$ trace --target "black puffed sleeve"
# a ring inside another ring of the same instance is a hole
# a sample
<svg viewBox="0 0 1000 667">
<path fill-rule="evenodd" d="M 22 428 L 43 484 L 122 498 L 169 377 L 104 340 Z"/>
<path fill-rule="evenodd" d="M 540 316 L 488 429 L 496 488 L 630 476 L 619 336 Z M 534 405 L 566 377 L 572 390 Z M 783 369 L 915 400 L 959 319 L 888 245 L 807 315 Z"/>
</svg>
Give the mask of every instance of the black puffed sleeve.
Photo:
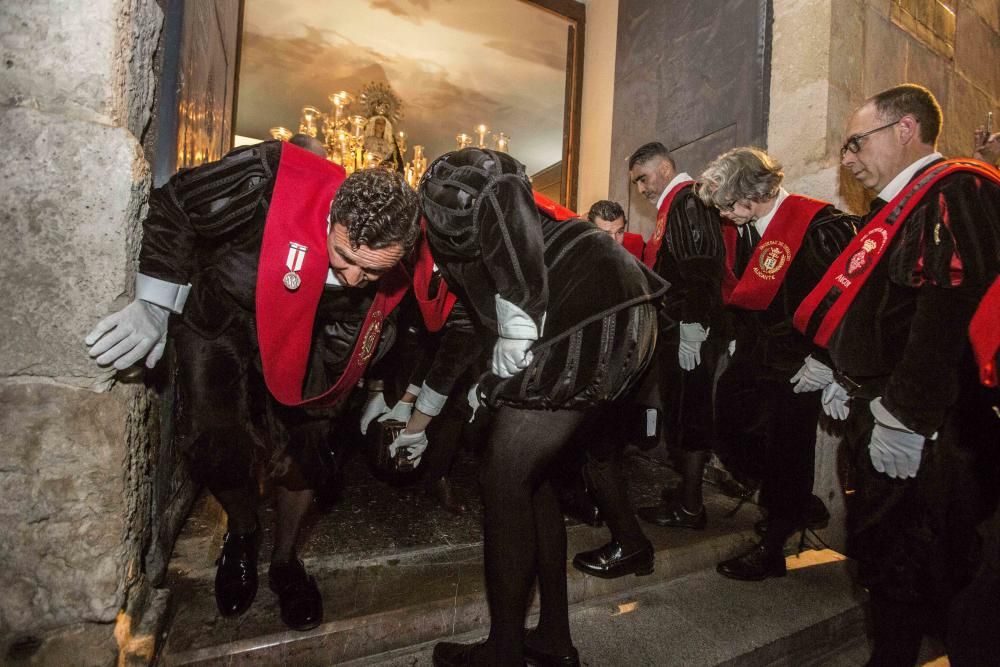
<svg viewBox="0 0 1000 667">
<path fill-rule="evenodd" d="M 143 224 L 143 240 L 140 252 L 139 272 L 172 283 L 187 284 L 198 269 L 196 265 L 199 247 L 205 240 L 223 236 L 251 217 L 265 195 L 273 185 L 273 176 L 280 154 L 280 142 L 266 142 L 233 151 L 217 161 L 179 172 L 164 185 L 151 193 L 148 214 Z"/>
<path fill-rule="evenodd" d="M 724 269 L 725 248 L 721 231 L 721 221 L 717 211 L 701 202 L 695 194 L 693 188 L 687 188 L 678 194 L 668 214 L 664 242 L 676 263 L 686 294 L 681 309 L 681 320 L 690 323 L 696 322 L 707 328 L 721 309 L 721 286 Z"/>
</svg>

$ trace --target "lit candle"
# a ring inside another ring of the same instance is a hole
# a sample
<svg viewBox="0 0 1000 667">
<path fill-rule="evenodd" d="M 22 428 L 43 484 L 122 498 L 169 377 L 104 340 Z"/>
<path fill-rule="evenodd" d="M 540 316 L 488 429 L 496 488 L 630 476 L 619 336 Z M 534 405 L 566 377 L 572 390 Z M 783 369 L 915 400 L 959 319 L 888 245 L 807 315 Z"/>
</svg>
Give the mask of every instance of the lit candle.
<svg viewBox="0 0 1000 667">
<path fill-rule="evenodd" d="M 458 149 L 462 149 L 471 145 L 472 137 L 465 133 L 461 133 L 456 136 L 456 140 Z"/>
<path fill-rule="evenodd" d="M 509 152 L 509 145 L 510 137 L 503 132 L 499 132 L 496 139 L 496 147 L 498 151 L 503 152 Z"/>
<path fill-rule="evenodd" d="M 480 124 L 476 129 L 478 136 L 478 145 L 481 149 L 485 147 L 485 137 L 488 131 L 488 127 L 484 124 Z"/>
</svg>

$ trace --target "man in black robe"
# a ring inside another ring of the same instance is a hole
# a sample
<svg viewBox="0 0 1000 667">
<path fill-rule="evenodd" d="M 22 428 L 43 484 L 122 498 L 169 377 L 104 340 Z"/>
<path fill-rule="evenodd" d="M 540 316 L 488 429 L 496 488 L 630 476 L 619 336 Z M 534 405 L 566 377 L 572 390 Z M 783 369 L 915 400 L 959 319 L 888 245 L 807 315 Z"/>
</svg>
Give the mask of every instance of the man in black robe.
<svg viewBox="0 0 1000 667">
<path fill-rule="evenodd" d="M 429 166 L 420 188 L 431 252 L 448 286 L 464 304 L 477 330 L 492 341 L 491 372 L 482 375 L 477 394 L 495 413 L 480 475 L 484 509 L 484 560 L 491 625 L 487 642 L 474 645 L 439 643 L 434 650 L 434 665 L 523 665 L 526 658 L 540 664 L 580 664 L 570 636 L 566 582 L 566 536 L 564 520 L 548 477 L 553 459 L 567 446 L 589 410 L 619 398 L 642 372 L 652 356 L 656 338 L 655 303 L 668 285 L 640 264 L 607 234 L 582 220 L 556 220 L 536 204 L 523 166 L 508 155 L 474 147 L 444 155 Z M 536 578 L 542 601 L 538 626 L 525 634 L 525 613 Z"/>
<path fill-rule="evenodd" d="M 660 526 L 702 529 L 708 524 L 702 496 L 702 476 L 713 445 L 712 390 L 716 368 L 726 340 L 722 318 L 721 285 L 723 276 L 725 251 L 718 212 L 705 204 L 695 195 L 693 178 L 678 170 L 667 149 L 659 141 L 640 146 L 628 160 L 629 176 L 639 193 L 657 207 L 657 224 L 643 251 L 643 262 L 671 284 L 660 317 L 660 333 L 655 363 L 642 387 L 652 397 L 657 397 L 662 416 L 662 428 L 673 456 L 678 460 L 682 479 L 679 497 L 665 498 L 660 505 L 640 508 L 638 514 L 641 519 Z"/>
<path fill-rule="evenodd" d="M 856 219 L 819 200 L 788 193 L 782 186 L 782 166 L 760 149 L 745 147 L 731 150 L 714 160 L 699 177 L 698 194 L 706 204 L 718 207 L 729 223 L 723 231 L 727 247 L 727 276 L 722 290 L 734 331 L 730 362 L 719 380 L 716 396 L 717 426 L 721 450 L 730 454 L 745 449 L 761 456 L 755 475 L 761 478 L 761 503 L 767 512 L 764 535 L 758 544 L 741 554 L 718 565 L 718 571 L 725 576 L 746 581 L 785 575 L 784 543 L 791 534 L 815 519 L 806 513 L 814 500 L 812 494 L 817 425 L 821 404 L 820 392 L 834 380 L 827 354 L 792 327 L 792 316 L 804 296 L 808 294 L 854 235 Z"/>
<path fill-rule="evenodd" d="M 295 545 L 301 523 L 330 466 L 327 458 L 337 406 L 355 385 L 377 349 L 385 317 L 406 290 L 408 280 L 394 267 L 417 239 L 417 197 L 398 174 L 384 170 L 359 171 L 345 181 L 343 169 L 293 145 L 269 142 L 233 151 L 219 161 L 180 172 L 151 195 L 149 213 L 144 223 L 135 301 L 98 324 L 85 340 L 98 363 L 122 369 L 143 360 L 151 369 L 161 357 L 169 336 L 176 351 L 177 437 L 195 479 L 205 483 L 226 511 L 228 526 L 214 584 L 220 614 L 231 617 L 246 612 L 256 595 L 259 534 L 257 511 L 257 470 L 263 467 L 274 482 L 277 510 L 274 548 L 269 571 L 269 585 L 279 595 L 282 619 L 293 629 L 313 628 L 323 619 L 319 589 L 296 556 Z"/>
<path fill-rule="evenodd" d="M 931 92 L 920 86 L 906 83 L 873 96 L 849 118 L 841 163 L 865 186 L 878 194 L 860 232 L 796 313 L 795 325 L 820 344 L 828 345 L 843 398 L 850 397 L 845 441 L 852 451 L 854 492 L 848 499 L 849 553 L 859 561 L 861 582 L 870 590 L 874 643 L 871 665 L 914 665 L 923 633 L 943 629 L 943 616 L 957 590 L 970 580 L 981 551 L 975 525 L 993 512 L 997 501 L 997 425 L 989 426 L 968 337 L 970 318 L 1000 269 L 1000 176 L 989 165 L 969 160 L 944 160 L 935 148 L 942 122 L 941 111 Z"/>
</svg>

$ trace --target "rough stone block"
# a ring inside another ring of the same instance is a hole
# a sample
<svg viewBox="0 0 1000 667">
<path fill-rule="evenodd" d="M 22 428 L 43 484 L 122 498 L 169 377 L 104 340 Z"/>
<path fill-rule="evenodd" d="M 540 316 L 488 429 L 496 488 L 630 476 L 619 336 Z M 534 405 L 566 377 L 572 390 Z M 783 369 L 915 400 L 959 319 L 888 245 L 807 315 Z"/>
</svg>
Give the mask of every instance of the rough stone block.
<svg viewBox="0 0 1000 667">
<path fill-rule="evenodd" d="M 944 123 L 938 149 L 947 156 L 967 156 L 971 154 L 974 130 L 984 122 L 986 113 L 992 109 L 995 115 L 999 98 L 989 96 L 964 76 L 958 74 L 953 77 L 948 107 L 944 107 Z"/>
<path fill-rule="evenodd" d="M 964 0 L 961 4 L 958 11 L 960 14 L 970 10 L 979 16 L 995 31 L 1000 33 L 1000 4 L 994 0 Z"/>
<path fill-rule="evenodd" d="M 103 394 L 51 384 L 0 384 L 0 495 L 4 500 L 0 508 L 0 562 L 5 563 L 0 572 L 0 635 L 43 629 L 80 621 L 112 622 L 121 605 L 129 553 L 124 543 L 134 499 L 127 491 L 129 473 L 123 476 L 122 467 L 129 454 L 126 450 L 130 389 Z"/>
<path fill-rule="evenodd" d="M 866 9 L 855 0 L 834 0 L 830 18 L 830 85 L 849 96 L 854 95 L 863 99 L 865 50 L 864 49 Z"/>
<path fill-rule="evenodd" d="M 866 11 L 864 49 L 864 93 L 866 97 L 904 82 L 906 53 L 908 39 L 904 32 L 878 13 L 874 8 L 868 7 Z"/>
<path fill-rule="evenodd" d="M 955 66 L 959 73 L 963 74 L 978 87 L 995 98 L 1000 97 L 1000 33 L 986 24 L 977 14 L 969 11 L 959 11 L 957 17 L 955 48 Z"/>
<path fill-rule="evenodd" d="M 4 77 L 0 79 L 0 98 L 4 103 L 30 106 L 107 124 L 130 122 L 137 135 L 146 121 L 154 83 L 151 62 L 163 16 L 153 0 L 132 0 L 125 2 L 102 0 L 87 3 L 85 8 L 73 0 L 5 0 L 0 6 L 0 36 L 4 65 Z M 132 30 L 123 30 L 122 26 L 131 26 Z"/>
<path fill-rule="evenodd" d="M 954 75 L 954 71 L 951 61 L 936 53 L 920 43 L 914 41 L 910 43 L 908 56 L 906 82 L 915 83 L 925 86 L 934 94 L 942 108 L 947 108 L 950 84 L 950 80 Z"/>
<path fill-rule="evenodd" d="M 89 330 L 116 305 L 121 306 L 130 287 L 132 271 L 130 244 L 135 245 L 137 223 L 147 195 L 148 169 L 135 138 L 125 129 L 49 115 L 35 109 L 0 107 L 0 132 L 7 140 L 7 157 L 0 165 L 0 220 L 6 240 L 0 249 L 0 282 L 10 287 L 0 307 L 0 376 L 56 376 L 85 386 L 105 377 L 87 356 L 82 340 Z"/>
</svg>

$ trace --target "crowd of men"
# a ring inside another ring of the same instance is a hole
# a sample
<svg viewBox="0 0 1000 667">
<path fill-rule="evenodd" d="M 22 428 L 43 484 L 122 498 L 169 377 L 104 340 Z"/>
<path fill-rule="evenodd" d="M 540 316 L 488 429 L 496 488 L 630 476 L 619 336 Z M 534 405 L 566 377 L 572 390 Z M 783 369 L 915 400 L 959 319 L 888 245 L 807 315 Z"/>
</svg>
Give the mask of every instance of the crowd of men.
<svg viewBox="0 0 1000 667">
<path fill-rule="evenodd" d="M 220 502 L 229 520 L 214 584 L 220 614 L 237 617 L 251 606 L 257 590 L 258 474 L 270 479 L 277 511 L 268 582 L 279 598 L 281 619 L 294 630 L 314 628 L 324 616 L 319 590 L 295 553 L 301 524 L 334 465 L 329 453 L 353 431 L 401 425 L 386 445 L 395 465 L 427 469 L 425 488 L 451 512 L 464 511 L 446 481 L 464 422 L 484 423 L 480 486 L 484 510 L 484 562 L 491 626 L 485 642 L 437 644 L 435 665 L 580 664 L 568 627 L 566 533 L 552 471 L 580 468 L 612 536 L 607 545 L 574 557 L 576 568 L 601 578 L 652 572 L 656 556 L 638 521 L 695 531 L 708 525 L 701 484 L 712 451 L 739 478 L 758 480 L 765 518 L 756 525 L 760 541 L 716 568 L 725 577 L 752 582 L 786 574 L 784 548 L 788 536 L 830 518 L 811 490 L 819 415 L 843 422 L 850 467 L 849 551 L 870 594 L 874 665 L 914 665 L 924 633 L 944 634 L 953 664 L 989 664 L 1000 643 L 1000 447 L 996 362 L 1000 331 L 1000 171 L 982 160 L 945 158 L 935 150 L 943 119 L 937 102 L 926 88 L 906 83 L 871 97 L 848 119 L 841 164 L 876 197 L 863 217 L 783 188 L 781 163 L 759 148 L 733 148 L 692 178 L 657 141 L 637 148 L 628 161 L 629 181 L 657 208 L 656 228 L 648 239 L 626 231 L 625 211 L 615 202 L 597 202 L 585 220 L 532 191 L 522 164 L 505 154 L 470 147 L 434 160 L 415 193 L 395 171 L 374 168 L 352 174 L 291 143 L 269 142 L 236 150 L 217 162 L 181 172 L 150 196 L 134 302 L 98 324 L 87 337 L 91 357 L 121 370 L 141 361 L 152 368 L 167 351 L 177 377 L 176 432 L 192 472 Z M 664 434 L 682 481 L 652 507 L 630 507 L 620 452 L 627 440 Z M 542 601 L 538 625 L 525 633 L 525 610 L 536 580 Z M 418 328 L 417 360 L 401 365 L 393 352 Z M 976 157 L 995 162 L 996 136 L 976 134 Z"/>
</svg>

